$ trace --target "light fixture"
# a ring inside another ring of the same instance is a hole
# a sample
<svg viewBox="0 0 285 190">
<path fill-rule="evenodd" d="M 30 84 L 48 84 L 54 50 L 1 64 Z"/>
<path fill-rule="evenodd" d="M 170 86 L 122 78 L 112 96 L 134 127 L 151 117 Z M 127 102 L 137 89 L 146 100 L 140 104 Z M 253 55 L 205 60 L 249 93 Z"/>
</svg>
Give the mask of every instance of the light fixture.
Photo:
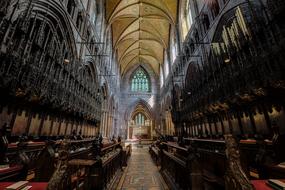
<svg viewBox="0 0 285 190">
<path fill-rule="evenodd" d="M 229 63 L 230 62 L 230 58 L 228 58 L 224 60 L 225 63 Z"/>
<path fill-rule="evenodd" d="M 69 64 L 70 62 L 70 60 L 68 59 L 64 59 L 64 64 Z"/>
</svg>

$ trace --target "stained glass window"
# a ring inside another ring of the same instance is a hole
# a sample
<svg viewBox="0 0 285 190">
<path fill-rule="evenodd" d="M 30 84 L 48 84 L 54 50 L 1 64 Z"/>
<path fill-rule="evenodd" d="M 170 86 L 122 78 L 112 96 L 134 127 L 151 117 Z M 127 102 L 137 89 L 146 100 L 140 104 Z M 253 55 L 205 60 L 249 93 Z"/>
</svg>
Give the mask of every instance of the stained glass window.
<svg viewBox="0 0 285 190">
<path fill-rule="evenodd" d="M 150 90 L 150 81 L 148 76 L 145 70 L 141 67 L 139 67 L 135 72 L 132 78 L 131 83 L 131 91 L 136 92 L 149 92 Z"/>
<path fill-rule="evenodd" d="M 136 125 L 145 125 L 145 122 L 146 118 L 144 114 L 140 113 L 139 113 L 135 115 L 134 120 Z"/>
</svg>

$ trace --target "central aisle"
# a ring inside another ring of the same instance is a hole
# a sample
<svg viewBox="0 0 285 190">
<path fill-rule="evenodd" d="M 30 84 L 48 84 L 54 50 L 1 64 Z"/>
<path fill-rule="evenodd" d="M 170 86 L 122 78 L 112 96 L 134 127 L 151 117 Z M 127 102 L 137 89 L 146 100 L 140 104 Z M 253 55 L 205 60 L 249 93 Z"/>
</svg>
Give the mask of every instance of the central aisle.
<svg viewBox="0 0 285 190">
<path fill-rule="evenodd" d="M 167 190 L 169 189 L 163 179 L 159 172 L 159 168 L 154 164 L 148 151 L 148 147 L 146 145 L 142 148 L 138 148 L 135 146 L 133 146 L 133 150 L 132 154 L 128 163 L 128 167 L 126 168 L 120 181 L 119 185 L 117 189 L 126 190 Z"/>
</svg>

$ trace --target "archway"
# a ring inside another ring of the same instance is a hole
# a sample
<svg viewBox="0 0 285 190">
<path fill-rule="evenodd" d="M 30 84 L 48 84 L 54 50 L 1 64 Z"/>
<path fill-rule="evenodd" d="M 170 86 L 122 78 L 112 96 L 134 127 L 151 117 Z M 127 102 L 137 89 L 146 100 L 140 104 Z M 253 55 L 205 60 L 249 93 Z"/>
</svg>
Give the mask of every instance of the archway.
<svg viewBox="0 0 285 190">
<path fill-rule="evenodd" d="M 130 110 L 128 119 L 127 136 L 128 139 L 152 139 L 153 136 L 154 120 L 151 113 L 151 109 L 146 102 L 145 102 L 141 100 L 134 104 L 135 106 Z"/>
</svg>

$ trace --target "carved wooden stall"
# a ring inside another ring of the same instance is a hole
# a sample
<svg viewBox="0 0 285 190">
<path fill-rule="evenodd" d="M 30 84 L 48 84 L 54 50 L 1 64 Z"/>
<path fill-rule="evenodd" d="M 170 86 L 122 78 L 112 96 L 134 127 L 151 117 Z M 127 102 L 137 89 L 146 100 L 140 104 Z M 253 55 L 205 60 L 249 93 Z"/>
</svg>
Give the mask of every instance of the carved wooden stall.
<svg viewBox="0 0 285 190">
<path fill-rule="evenodd" d="M 98 188 L 98 189 L 102 189 L 106 188 L 108 184 L 111 180 L 112 178 L 115 174 L 118 169 L 122 169 L 123 159 L 122 148 L 120 144 L 121 143 L 116 143 L 112 145 L 107 147 L 102 148 L 101 150 L 99 162 L 97 163 L 95 171 L 93 175 L 94 177 L 94 182 L 95 180 L 94 186 Z"/>
<path fill-rule="evenodd" d="M 215 31 L 209 45 L 203 41 L 203 35 L 197 33 L 201 23 L 195 23 L 183 45 L 179 64 L 188 66 L 182 87 L 173 86 L 172 103 L 172 115 L 176 130 L 176 134 L 184 138 L 185 143 L 194 149 L 200 164 L 202 179 L 208 189 L 249 189 L 253 188 L 248 183 L 248 179 L 284 178 L 284 169 L 279 164 L 285 161 L 284 151 L 279 151 L 284 149 L 285 123 L 284 100 L 285 88 L 284 67 L 284 44 L 285 36 L 284 23 L 281 18 L 284 13 L 284 1 L 274 0 L 268 0 L 268 4 L 264 4 L 260 1 L 246 1 L 238 3 L 233 7 L 220 15 L 218 21 L 211 30 Z M 230 145 L 230 140 L 224 135 L 234 135 L 238 143 Z M 173 163 L 168 165 L 178 164 L 177 156 L 172 160 L 168 152 L 163 151 L 169 157 L 168 161 Z M 238 175 L 242 181 L 236 183 L 242 185 L 238 187 L 231 184 Z M 198 56 L 196 49 L 204 49 Z M 227 155 L 226 147 L 228 150 L 231 154 Z M 237 173 L 231 171 L 234 167 Z M 197 56 L 200 60 L 194 60 Z M 234 152 L 239 150 L 240 153 Z"/>
<path fill-rule="evenodd" d="M 161 159 L 161 173 L 171 188 L 176 189 L 193 189 L 197 190 L 201 189 L 214 190 L 220 190 L 224 189 L 231 190 L 249 190 L 253 188 L 249 179 L 252 179 L 246 169 L 244 169 L 250 165 L 245 166 L 246 161 L 241 163 L 241 157 L 249 157 L 242 150 L 240 155 L 238 143 L 237 143 L 235 138 L 231 135 L 225 135 L 225 140 L 202 139 L 194 138 L 185 138 L 185 147 L 182 147 L 173 142 L 163 142 L 157 146 L 160 150 L 159 159 Z"/>
<path fill-rule="evenodd" d="M 161 172 L 165 179 L 168 181 L 170 186 L 176 186 L 179 188 L 183 189 L 187 189 L 191 187 L 190 178 L 190 171 L 188 170 L 187 163 L 187 149 L 171 143 L 165 143 L 163 142 L 160 146 L 160 154 Z"/>
<path fill-rule="evenodd" d="M 127 166 L 127 162 L 129 157 L 131 156 L 132 152 L 132 144 L 130 144 L 126 145 L 124 148 L 123 146 L 122 159 L 122 166 Z"/>
<path fill-rule="evenodd" d="M 0 88 L 0 132 L 1 142 L 0 147 L 1 151 L 0 166 L 10 165 L 5 169 L 0 169 L 0 181 L 12 181 L 26 179 L 48 182 L 56 168 L 55 167 L 60 161 L 59 151 L 62 138 L 74 139 L 67 143 L 68 160 L 75 159 L 86 159 L 93 155 L 92 146 L 93 138 L 99 130 L 99 125 L 101 117 L 101 103 L 102 97 L 97 70 L 94 60 L 90 59 L 85 63 L 77 54 L 76 44 L 78 38 L 74 36 L 75 27 L 82 32 L 81 36 L 85 36 L 94 43 L 94 29 L 88 25 L 84 31 L 80 29 L 81 25 L 76 24 L 67 10 L 67 4 L 60 1 L 48 1 L 42 0 L 36 1 L 23 0 L 19 1 L 1 1 L 0 6 Z M 93 43 L 88 46 L 89 54 L 96 54 L 97 49 Z M 5 134 L 1 131 L 5 128 Z M 79 8 L 74 6 L 74 10 Z"/>
<path fill-rule="evenodd" d="M 48 181 L 55 170 L 55 166 L 58 160 L 58 151 L 61 140 L 56 141 L 49 141 L 45 142 L 41 141 L 26 141 L 15 143 L 10 143 L 4 157 L 8 157 L 7 168 L 0 171 L 0 181 L 7 181 L 24 180 L 26 179 L 38 181 Z M 92 143 L 95 139 L 86 139 L 84 140 L 78 140 L 76 141 L 72 140 L 68 142 L 69 144 L 68 150 L 69 154 L 69 159 L 82 158 L 87 158 L 91 156 L 92 150 Z"/>
<path fill-rule="evenodd" d="M 96 139 L 74 140 L 70 140 L 66 139 L 57 141 L 50 141 L 46 143 L 42 142 L 22 142 L 17 145 L 15 144 L 10 144 L 6 154 L 8 158 L 10 158 L 9 168 L 0 171 L 0 181 L 12 181 L 25 180 L 41 182 L 49 182 L 48 189 L 56 190 L 77 189 L 106 189 L 118 170 L 118 169 L 122 169 L 131 153 L 131 145 L 128 145 L 123 149 L 119 143 L 115 143 L 101 144 L 97 137 Z"/>
<path fill-rule="evenodd" d="M 60 1 L 44 1 L 46 0 L 34 1 L 25 0 L 21 1 L 1 1 L 0 20 L 0 88 L 1 92 L 0 97 L 0 129 L 5 124 L 9 130 L 9 142 L 17 141 L 18 136 L 25 135 L 37 139 L 39 138 L 43 140 L 48 137 L 69 136 L 74 132 L 84 137 L 89 137 L 93 136 L 97 133 L 101 115 L 101 102 L 102 98 L 97 71 L 94 60 L 84 63 L 78 57 L 76 47 L 76 40 L 73 31 L 73 20 L 69 17 L 64 4 Z M 92 44 L 88 47 L 91 55 L 95 51 L 94 44 Z M 90 32 L 88 40 L 94 40 Z M 90 25 L 85 29 L 91 30 Z"/>
<path fill-rule="evenodd" d="M 9 144 L 8 149 L 6 153 L 6 156 L 10 162 L 6 163 L 8 167 L 4 170 L 1 170 L 0 175 L 0 181 L 7 181 L 12 180 L 10 181 L 19 180 L 24 180 L 28 177 L 29 178 L 33 178 L 37 160 L 40 152 L 44 149 L 46 143 L 42 142 L 23 142 L 19 143 L 15 143 Z"/>
<path fill-rule="evenodd" d="M 171 142 L 162 142 L 162 143 L 150 146 L 150 152 L 155 147 L 159 152 L 158 156 L 153 157 L 155 162 L 157 159 L 161 160 L 161 171 L 164 177 L 173 188 L 190 189 L 215 189 L 219 190 L 224 189 L 230 190 L 239 189 L 249 189 L 253 188 L 249 180 L 263 179 L 263 180 L 272 178 L 283 179 L 285 170 L 283 166 L 277 165 L 281 162 L 277 159 L 282 153 L 274 151 L 274 142 L 267 140 L 258 141 L 254 140 L 239 140 L 231 135 L 225 135 L 225 140 L 213 139 L 184 138 L 184 147 L 179 146 L 177 143 Z"/>
</svg>

